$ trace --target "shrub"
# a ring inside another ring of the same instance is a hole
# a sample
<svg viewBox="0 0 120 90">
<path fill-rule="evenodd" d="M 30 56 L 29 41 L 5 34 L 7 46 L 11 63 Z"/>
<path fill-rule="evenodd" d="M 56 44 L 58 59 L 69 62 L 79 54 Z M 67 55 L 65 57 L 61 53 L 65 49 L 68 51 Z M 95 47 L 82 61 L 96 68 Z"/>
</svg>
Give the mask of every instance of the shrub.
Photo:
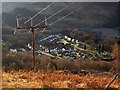
<svg viewBox="0 0 120 90">
<path fill-rule="evenodd" d="M 50 69 L 55 70 L 67 70 L 65 69 L 70 70 L 90 70 L 105 71 L 112 71 L 119 70 L 119 69 L 118 65 L 119 66 L 118 62 L 112 61 L 110 62 L 100 61 L 86 60 L 86 61 L 78 59 L 78 60 L 61 59 L 55 58 L 56 59 L 51 59 L 50 57 L 44 55 L 40 56 L 36 56 L 37 65 L 37 69 L 40 70 L 46 70 Z M 18 70 L 22 69 L 27 70 L 31 70 L 32 68 L 32 54 L 31 52 L 19 53 L 14 53 L 8 52 L 7 54 L 3 54 L 3 58 L 2 63 L 4 69 L 7 70 Z"/>
</svg>

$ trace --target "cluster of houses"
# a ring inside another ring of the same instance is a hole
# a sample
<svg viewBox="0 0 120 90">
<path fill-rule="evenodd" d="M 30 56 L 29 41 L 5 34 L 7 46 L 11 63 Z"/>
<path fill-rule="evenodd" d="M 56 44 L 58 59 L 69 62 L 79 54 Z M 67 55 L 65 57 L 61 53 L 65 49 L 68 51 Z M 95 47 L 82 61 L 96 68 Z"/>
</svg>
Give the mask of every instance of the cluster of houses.
<svg viewBox="0 0 120 90">
<path fill-rule="evenodd" d="M 17 52 L 15 53 L 20 52 L 25 52 L 27 50 L 24 48 L 18 48 L 16 49 L 10 49 L 10 52 Z"/>
<path fill-rule="evenodd" d="M 14 53 L 20 52 L 24 52 L 32 50 L 32 46 L 29 44 L 27 45 L 23 48 L 24 47 L 20 48 L 12 48 L 11 47 L 10 52 L 16 52 Z"/>
<path fill-rule="evenodd" d="M 51 35 L 40 40 L 39 41 L 37 44 L 36 48 L 35 49 L 36 55 L 40 55 L 44 54 L 49 56 L 52 57 L 57 58 L 55 57 L 64 58 L 72 59 L 72 60 L 80 58 L 80 59 L 87 60 L 93 60 L 108 59 L 112 59 L 112 56 L 106 52 L 100 52 L 94 48 L 90 46 L 89 45 L 79 41 L 80 40 L 73 39 L 68 36 L 64 35 L 66 36 L 63 36 L 59 34 L 60 35 Z M 32 50 L 32 48 L 30 44 L 26 45 L 27 48 L 20 48 L 14 49 L 10 49 L 11 52 L 24 52 Z"/>
<path fill-rule="evenodd" d="M 48 55 L 56 57 L 66 58 L 71 59 L 75 59 L 80 58 L 84 60 L 92 59 L 93 60 L 98 60 L 102 58 L 107 59 L 109 58 L 110 59 L 112 58 L 111 55 L 110 55 L 106 52 L 100 52 L 95 49 L 92 47 L 84 43 L 79 41 L 80 40 L 73 39 L 68 36 L 64 35 L 66 36 L 58 35 L 51 35 L 47 37 L 43 39 L 42 38 L 39 42 L 39 45 L 36 50 L 36 51 L 39 55 L 44 53 L 39 52 L 41 51 L 47 54 Z"/>
</svg>

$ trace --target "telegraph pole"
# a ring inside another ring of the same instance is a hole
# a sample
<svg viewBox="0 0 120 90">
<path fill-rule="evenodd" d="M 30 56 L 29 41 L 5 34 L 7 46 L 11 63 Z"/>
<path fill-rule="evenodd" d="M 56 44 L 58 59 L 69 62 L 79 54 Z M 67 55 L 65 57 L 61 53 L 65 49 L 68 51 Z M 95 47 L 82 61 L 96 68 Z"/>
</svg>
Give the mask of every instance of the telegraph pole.
<svg viewBox="0 0 120 90">
<path fill-rule="evenodd" d="M 33 69 L 36 69 L 36 65 L 35 54 L 35 35 L 33 27 L 31 33 L 32 31 L 32 45 L 33 51 L 32 49 L 33 53 Z"/>
<path fill-rule="evenodd" d="M 31 16 L 30 18 L 31 22 L 30 27 L 20 27 L 19 22 L 19 17 L 16 17 L 17 21 L 16 26 L 17 28 L 15 29 L 27 29 L 31 31 L 32 33 L 32 57 L 33 61 L 32 62 L 32 66 L 33 70 L 36 70 L 36 62 L 37 64 L 35 57 L 35 29 L 36 29 L 40 28 L 39 29 L 43 28 L 47 28 L 46 24 L 45 26 L 33 26 L 33 21 Z"/>
<path fill-rule="evenodd" d="M 35 52 L 35 35 L 33 25 L 33 20 L 31 16 L 30 18 L 31 22 L 31 26 L 32 38 L 32 53 L 33 57 L 32 55 L 33 61 L 33 66 L 32 66 L 34 71 L 35 69 L 36 71 L 36 65 Z"/>
</svg>

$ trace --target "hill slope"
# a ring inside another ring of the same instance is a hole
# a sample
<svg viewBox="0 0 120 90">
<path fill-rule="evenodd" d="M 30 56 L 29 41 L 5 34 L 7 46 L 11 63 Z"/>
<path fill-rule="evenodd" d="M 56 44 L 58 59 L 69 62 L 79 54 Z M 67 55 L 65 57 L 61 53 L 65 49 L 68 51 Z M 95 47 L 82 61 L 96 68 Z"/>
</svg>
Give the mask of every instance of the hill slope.
<svg viewBox="0 0 120 90">
<path fill-rule="evenodd" d="M 85 30 L 89 31 L 93 28 L 114 28 L 119 26 L 118 23 L 118 3 L 112 2 L 106 2 L 108 3 L 103 2 L 99 3 L 95 2 L 93 3 L 89 3 L 89 5 L 85 7 L 84 6 L 88 3 L 77 2 L 72 5 L 53 17 L 54 18 L 49 19 L 48 22 L 51 23 L 56 20 L 76 9 L 80 7 L 84 7 L 67 17 L 56 23 L 51 26 L 55 31 L 62 30 L 65 28 L 78 28 L 85 31 Z M 26 20 L 30 17 L 28 16 L 32 16 L 36 13 L 41 10 L 49 4 L 48 2 L 44 3 L 41 2 L 37 3 L 16 3 L 16 6 L 14 6 L 15 8 L 10 11 L 7 11 L 6 10 L 6 7 L 5 10 L 4 10 L 4 7 L 3 10 L 7 12 L 4 12 L 3 11 L 3 24 L 8 25 L 14 27 L 15 27 L 15 17 L 19 15 L 26 18 L 25 20 Z M 65 6 L 70 4 L 71 3 L 61 2 L 56 2 L 50 7 L 42 13 L 35 18 L 34 21 L 35 24 L 45 19 L 43 18 L 46 16 L 48 17 L 56 12 L 61 9 L 65 7 Z M 6 5 L 7 4 L 3 4 L 3 7 Z M 9 6 L 13 6 L 9 4 L 8 4 L 7 5 Z M 17 6 L 18 4 L 18 8 Z M 10 7 L 12 8 L 14 7 Z M 109 34 L 109 31 L 108 32 Z"/>
<path fill-rule="evenodd" d="M 44 37 L 49 34 L 57 34 L 66 33 L 63 31 L 70 29 L 76 30 L 74 29 L 76 29 L 80 31 L 89 32 L 95 35 L 99 38 L 108 37 L 108 38 L 111 37 L 113 38 L 117 36 L 117 28 L 118 30 L 120 26 L 118 22 L 118 3 L 112 2 L 106 2 L 108 3 L 103 2 L 99 3 L 97 2 L 89 3 L 77 2 L 73 4 L 68 8 L 67 8 L 58 14 L 48 20 L 48 22 L 49 24 L 57 20 L 71 12 L 77 9 L 77 8 L 84 7 L 69 16 L 64 18 L 58 22 L 49 27 L 53 28 L 51 33 L 44 33 L 42 34 L 38 32 L 36 34 L 36 39 L 41 39 L 39 38 L 44 36 Z M 3 8 L 2 16 L 2 22 L 3 28 L 2 26 L 3 41 L 12 44 L 13 47 L 25 45 L 29 43 L 31 43 L 31 36 L 30 32 L 28 35 L 27 30 L 19 30 L 16 35 L 13 35 L 16 24 L 16 16 L 18 16 L 22 17 L 20 24 L 23 25 L 23 22 L 27 20 L 29 17 L 34 15 L 45 7 L 50 4 L 49 2 L 45 2 L 29 3 L 22 3 L 18 2 L 20 3 L 4 3 L 3 6 L 7 8 Z M 67 5 L 72 4 L 69 2 L 55 2 L 53 5 L 39 15 L 34 18 L 34 24 L 36 24 L 42 21 L 42 19 L 43 21 L 45 16 L 48 17 L 52 15 L 59 10 L 63 8 Z M 84 6 L 87 4 L 88 4 L 85 8 Z M 83 36 L 79 37 L 82 38 L 82 37 Z"/>
</svg>

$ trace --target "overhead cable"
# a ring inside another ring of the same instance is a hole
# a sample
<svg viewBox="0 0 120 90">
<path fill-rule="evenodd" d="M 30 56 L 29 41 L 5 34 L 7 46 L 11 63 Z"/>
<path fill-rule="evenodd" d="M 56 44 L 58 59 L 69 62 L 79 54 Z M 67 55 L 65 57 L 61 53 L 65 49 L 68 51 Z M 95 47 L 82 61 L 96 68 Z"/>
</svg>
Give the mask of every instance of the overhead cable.
<svg viewBox="0 0 120 90">
<path fill-rule="evenodd" d="M 65 18 L 69 16 L 75 12 L 83 8 L 87 7 L 90 3 L 89 3 L 85 5 L 81 7 L 80 7 L 66 15 L 53 22 L 50 24 L 48 25 L 52 25 Z"/>
<path fill-rule="evenodd" d="M 44 8 L 33 16 L 32 15 L 31 19 L 28 19 L 28 20 L 24 22 L 24 24 L 28 23 L 30 20 L 34 18 L 41 13 L 51 6 L 51 5 L 55 3 L 56 2 L 53 2 L 51 3 Z"/>
<path fill-rule="evenodd" d="M 69 7 L 73 4 L 75 3 L 72 3 L 63 8 L 58 11 L 49 17 L 45 19 L 47 20 L 51 18 L 59 13 Z M 44 19 L 43 21 L 35 25 L 36 26 L 40 25 L 42 23 L 46 21 Z"/>
</svg>

